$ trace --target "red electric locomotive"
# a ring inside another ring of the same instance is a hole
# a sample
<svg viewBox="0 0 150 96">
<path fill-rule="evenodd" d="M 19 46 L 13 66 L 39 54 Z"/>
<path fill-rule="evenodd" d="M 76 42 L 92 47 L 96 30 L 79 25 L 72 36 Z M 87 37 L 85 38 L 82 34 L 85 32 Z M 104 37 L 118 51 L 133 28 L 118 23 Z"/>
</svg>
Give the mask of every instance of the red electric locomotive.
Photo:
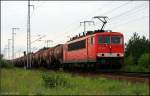
<svg viewBox="0 0 150 96">
<path fill-rule="evenodd" d="M 81 36 L 75 37 L 69 41 L 65 44 L 64 43 L 64 48 L 63 61 L 65 64 L 65 66 L 73 66 L 77 64 L 81 67 L 81 66 L 85 67 L 89 67 L 93 66 L 99 68 L 97 67 L 106 66 L 106 67 L 113 66 L 117 66 L 114 68 L 120 68 L 121 67 L 123 63 L 124 53 L 124 39 L 123 34 L 119 32 L 115 32 L 107 31 L 102 30 L 105 24 L 106 24 L 106 17 L 98 17 L 102 22 L 102 19 L 100 18 L 104 18 L 103 25 L 101 29 L 101 30 L 91 31 L 89 31 Z"/>
</svg>

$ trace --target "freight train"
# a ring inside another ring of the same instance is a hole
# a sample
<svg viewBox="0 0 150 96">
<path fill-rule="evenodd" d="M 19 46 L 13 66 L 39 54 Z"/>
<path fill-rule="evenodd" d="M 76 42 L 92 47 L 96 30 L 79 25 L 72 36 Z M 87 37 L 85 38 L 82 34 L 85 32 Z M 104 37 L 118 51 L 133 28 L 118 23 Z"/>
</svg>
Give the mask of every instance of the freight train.
<svg viewBox="0 0 150 96">
<path fill-rule="evenodd" d="M 30 55 L 32 60 L 31 61 L 31 67 L 39 67 L 44 66 L 44 67 L 53 69 L 56 68 L 72 68 L 76 67 L 83 68 L 95 68 L 106 67 L 121 68 L 122 64 L 123 66 L 124 58 L 124 37 L 122 33 L 120 32 L 114 32 L 106 30 L 102 30 L 102 27 L 101 30 L 89 31 L 81 33 L 83 34 L 76 35 L 76 36 L 72 38 L 64 44 L 59 44 L 56 46 L 49 48 L 37 51 L 38 52 L 32 53 Z M 14 62 L 16 66 L 26 66 L 27 62 L 27 55 L 22 56 L 22 57 L 14 59 Z"/>
</svg>

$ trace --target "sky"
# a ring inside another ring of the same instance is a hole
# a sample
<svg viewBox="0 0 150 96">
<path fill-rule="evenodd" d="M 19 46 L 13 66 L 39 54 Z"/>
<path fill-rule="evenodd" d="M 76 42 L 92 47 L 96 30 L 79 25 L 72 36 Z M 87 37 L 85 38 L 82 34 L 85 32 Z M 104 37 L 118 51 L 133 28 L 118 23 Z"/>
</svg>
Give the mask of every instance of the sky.
<svg viewBox="0 0 150 96">
<path fill-rule="evenodd" d="M 120 32 L 124 34 L 125 42 L 127 42 L 134 32 L 137 32 L 140 36 L 144 36 L 143 35 L 147 38 L 149 38 L 149 1 L 31 1 L 31 5 L 34 5 L 34 7 L 31 7 L 31 41 L 33 41 L 42 36 L 46 36 L 41 39 L 41 41 L 37 41 L 31 44 L 32 48 L 33 53 L 34 52 L 43 47 L 46 46 L 45 40 L 50 40 L 54 41 L 49 43 L 49 46 L 54 46 L 61 43 L 65 43 L 65 42 L 70 39 L 67 37 L 71 37 L 80 33 L 84 31 L 83 26 L 83 25 L 79 23 L 87 20 L 91 20 L 95 22 L 95 25 L 90 24 L 90 25 L 86 24 L 86 30 L 95 30 L 100 29 L 101 25 L 101 23 L 98 19 L 94 19 L 91 17 L 98 16 L 107 16 L 108 18 L 108 22 L 106 25 L 105 29 L 107 30 L 111 30 L 114 32 Z M 12 39 L 12 28 L 16 27 L 20 29 L 19 30 L 15 30 L 15 57 L 18 57 L 23 55 L 23 51 L 26 51 L 27 33 L 27 6 L 28 2 L 26 1 L 2 1 L 1 4 L 1 22 L 2 42 L 2 53 L 5 54 L 5 58 L 9 59 L 8 58 L 8 53 L 6 48 L 8 47 L 8 39 Z M 11 53 L 11 49 L 10 47 L 10 51 Z"/>
</svg>

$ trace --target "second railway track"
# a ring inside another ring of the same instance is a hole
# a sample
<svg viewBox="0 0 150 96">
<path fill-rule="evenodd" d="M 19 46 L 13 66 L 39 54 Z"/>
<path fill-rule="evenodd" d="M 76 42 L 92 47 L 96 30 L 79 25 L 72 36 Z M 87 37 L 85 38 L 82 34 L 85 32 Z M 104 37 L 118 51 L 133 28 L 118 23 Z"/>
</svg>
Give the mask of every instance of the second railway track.
<svg viewBox="0 0 150 96">
<path fill-rule="evenodd" d="M 102 77 L 115 80 L 119 80 L 128 81 L 134 83 L 143 83 L 147 82 L 147 83 L 149 82 L 149 78 L 150 74 L 147 72 L 132 72 L 118 71 L 87 71 L 75 70 L 73 71 L 66 71 L 70 73 L 71 72 L 72 75 L 78 75 L 88 77 Z"/>
</svg>

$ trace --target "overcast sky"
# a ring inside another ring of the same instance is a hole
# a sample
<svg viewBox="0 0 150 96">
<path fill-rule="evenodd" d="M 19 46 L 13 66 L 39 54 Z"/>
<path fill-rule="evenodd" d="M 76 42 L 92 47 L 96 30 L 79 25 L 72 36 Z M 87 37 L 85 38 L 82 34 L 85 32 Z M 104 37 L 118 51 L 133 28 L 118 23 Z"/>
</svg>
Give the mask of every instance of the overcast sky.
<svg viewBox="0 0 150 96">
<path fill-rule="evenodd" d="M 95 26 L 91 25 L 90 27 L 88 24 L 86 30 L 95 30 L 101 27 L 101 23 L 97 20 L 96 19 L 92 19 L 93 16 L 108 16 L 108 22 L 105 28 L 107 30 L 111 30 L 115 32 L 119 32 L 123 33 L 125 38 L 125 42 L 127 42 L 129 38 L 133 35 L 134 32 L 136 32 L 141 36 L 145 35 L 148 39 L 149 37 L 149 1 L 38 1 L 32 1 L 31 4 L 34 5 L 34 8 L 31 7 L 31 40 L 33 41 L 38 38 L 38 35 L 42 35 L 41 36 L 45 35 L 47 36 L 43 38 L 41 42 L 36 42 L 32 44 L 33 51 L 35 51 L 40 48 L 46 46 L 46 44 L 43 40 L 52 40 L 55 42 L 50 43 L 50 47 L 60 43 L 64 43 L 70 38 L 66 38 L 69 36 L 73 36 L 79 33 L 83 32 L 83 25 L 80 26 L 80 22 L 84 21 L 85 20 L 94 20 L 96 25 Z M 8 41 L 8 39 L 11 39 L 12 34 L 12 30 L 11 28 L 15 27 L 19 27 L 20 29 L 15 31 L 16 35 L 15 36 L 15 49 L 16 57 L 20 56 L 18 55 L 23 55 L 21 52 L 26 50 L 26 44 L 27 38 L 26 40 L 27 29 L 26 24 L 27 26 L 27 1 L 2 1 L 1 12 L 1 18 L 2 46 L 2 51 L 4 54 L 4 48 L 7 47 Z M 7 54 L 6 51 L 5 54 Z"/>
</svg>

